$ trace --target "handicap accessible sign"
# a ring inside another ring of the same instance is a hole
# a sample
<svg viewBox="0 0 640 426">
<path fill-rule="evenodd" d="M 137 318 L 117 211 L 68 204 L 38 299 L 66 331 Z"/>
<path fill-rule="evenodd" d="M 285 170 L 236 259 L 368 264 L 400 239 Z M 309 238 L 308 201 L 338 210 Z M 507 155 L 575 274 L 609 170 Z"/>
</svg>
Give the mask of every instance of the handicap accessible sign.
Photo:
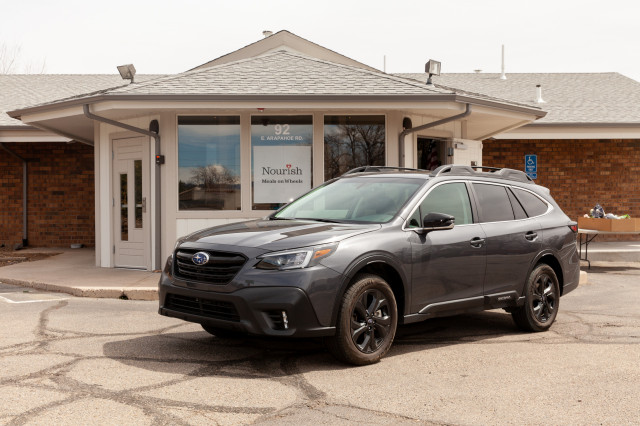
<svg viewBox="0 0 640 426">
<path fill-rule="evenodd" d="M 532 179 L 537 179 L 537 155 L 525 155 L 525 171 L 528 176 Z"/>
</svg>

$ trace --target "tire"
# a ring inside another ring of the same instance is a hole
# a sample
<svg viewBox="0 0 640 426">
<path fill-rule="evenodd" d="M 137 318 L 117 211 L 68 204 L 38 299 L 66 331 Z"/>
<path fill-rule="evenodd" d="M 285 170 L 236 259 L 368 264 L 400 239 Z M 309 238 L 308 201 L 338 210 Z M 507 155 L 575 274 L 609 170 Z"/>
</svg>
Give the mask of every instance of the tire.
<svg viewBox="0 0 640 426">
<path fill-rule="evenodd" d="M 527 281 L 525 291 L 525 305 L 517 308 L 512 311 L 512 316 L 517 326 L 524 331 L 537 332 L 545 331 L 549 329 L 555 320 L 559 307 L 560 293 L 559 282 L 553 269 L 549 266 L 545 264 L 539 264 L 531 273 Z"/>
<path fill-rule="evenodd" d="M 364 365 L 376 363 L 389 351 L 395 335 L 398 321 L 397 307 L 394 295 L 386 281 L 377 275 L 359 274 L 354 279 L 352 283 L 343 296 L 339 310 L 335 336 L 327 339 L 327 347 L 334 357 L 343 362 L 355 365 Z"/>
<path fill-rule="evenodd" d="M 210 334 L 220 338 L 237 338 L 244 337 L 242 333 L 237 331 L 219 328 L 201 324 L 203 329 Z"/>
</svg>

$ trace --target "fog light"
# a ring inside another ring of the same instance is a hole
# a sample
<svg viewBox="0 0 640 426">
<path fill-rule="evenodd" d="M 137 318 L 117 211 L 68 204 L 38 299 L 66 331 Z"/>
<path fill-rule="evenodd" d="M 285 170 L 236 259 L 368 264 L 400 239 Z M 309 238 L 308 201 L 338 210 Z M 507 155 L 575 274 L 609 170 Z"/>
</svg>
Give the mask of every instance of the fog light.
<svg viewBox="0 0 640 426">
<path fill-rule="evenodd" d="M 287 311 L 282 311 L 281 314 L 282 318 L 283 326 L 285 330 L 288 329 L 288 318 L 286 312 Z"/>
</svg>

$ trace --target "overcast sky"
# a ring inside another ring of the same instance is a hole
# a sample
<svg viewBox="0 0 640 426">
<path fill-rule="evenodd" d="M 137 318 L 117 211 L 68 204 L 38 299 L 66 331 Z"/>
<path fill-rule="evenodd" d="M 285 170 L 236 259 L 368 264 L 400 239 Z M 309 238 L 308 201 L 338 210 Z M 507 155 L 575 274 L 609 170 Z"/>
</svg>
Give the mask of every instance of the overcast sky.
<svg viewBox="0 0 640 426">
<path fill-rule="evenodd" d="M 442 61 L 442 72 L 473 72 L 476 68 L 486 72 L 500 72 L 501 44 L 506 46 L 506 72 L 618 72 L 640 81 L 640 0 L 595 0 L 441 0 L 437 1 L 369 0 L 364 1 L 336 0 L 305 1 L 271 0 L 180 0 L 111 0 L 107 1 L 69 0 L 0 0 L 0 46 L 11 52 L 19 50 L 17 72 L 39 72 L 44 64 L 45 73 L 116 73 L 116 65 L 133 63 L 140 74 L 176 73 L 184 71 L 261 39 L 263 30 L 279 31 L 283 29 L 364 63 L 382 70 L 386 56 L 386 72 L 424 72 L 424 62 L 431 58 Z"/>
</svg>

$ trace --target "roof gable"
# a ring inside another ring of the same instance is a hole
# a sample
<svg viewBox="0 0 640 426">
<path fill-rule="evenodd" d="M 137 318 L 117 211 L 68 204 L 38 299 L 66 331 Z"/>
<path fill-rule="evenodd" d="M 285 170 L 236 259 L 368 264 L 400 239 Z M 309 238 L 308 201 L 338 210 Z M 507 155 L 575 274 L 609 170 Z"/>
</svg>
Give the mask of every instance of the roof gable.
<svg viewBox="0 0 640 426">
<path fill-rule="evenodd" d="M 154 95 L 382 95 L 425 94 L 450 94 L 454 91 L 430 86 L 408 79 L 384 73 L 331 62 L 303 55 L 299 53 L 286 50 L 280 50 L 259 56 L 224 64 L 212 66 L 165 77 L 143 83 L 132 84 L 107 91 L 107 95 L 125 94 Z"/>
<path fill-rule="evenodd" d="M 264 38 L 244 47 L 198 66 L 190 70 L 191 71 L 204 69 L 213 66 L 220 65 L 262 55 L 280 50 L 286 50 L 300 53 L 306 56 L 341 64 L 376 71 L 376 69 L 305 39 L 285 30 L 282 30 L 272 35 Z"/>
</svg>

